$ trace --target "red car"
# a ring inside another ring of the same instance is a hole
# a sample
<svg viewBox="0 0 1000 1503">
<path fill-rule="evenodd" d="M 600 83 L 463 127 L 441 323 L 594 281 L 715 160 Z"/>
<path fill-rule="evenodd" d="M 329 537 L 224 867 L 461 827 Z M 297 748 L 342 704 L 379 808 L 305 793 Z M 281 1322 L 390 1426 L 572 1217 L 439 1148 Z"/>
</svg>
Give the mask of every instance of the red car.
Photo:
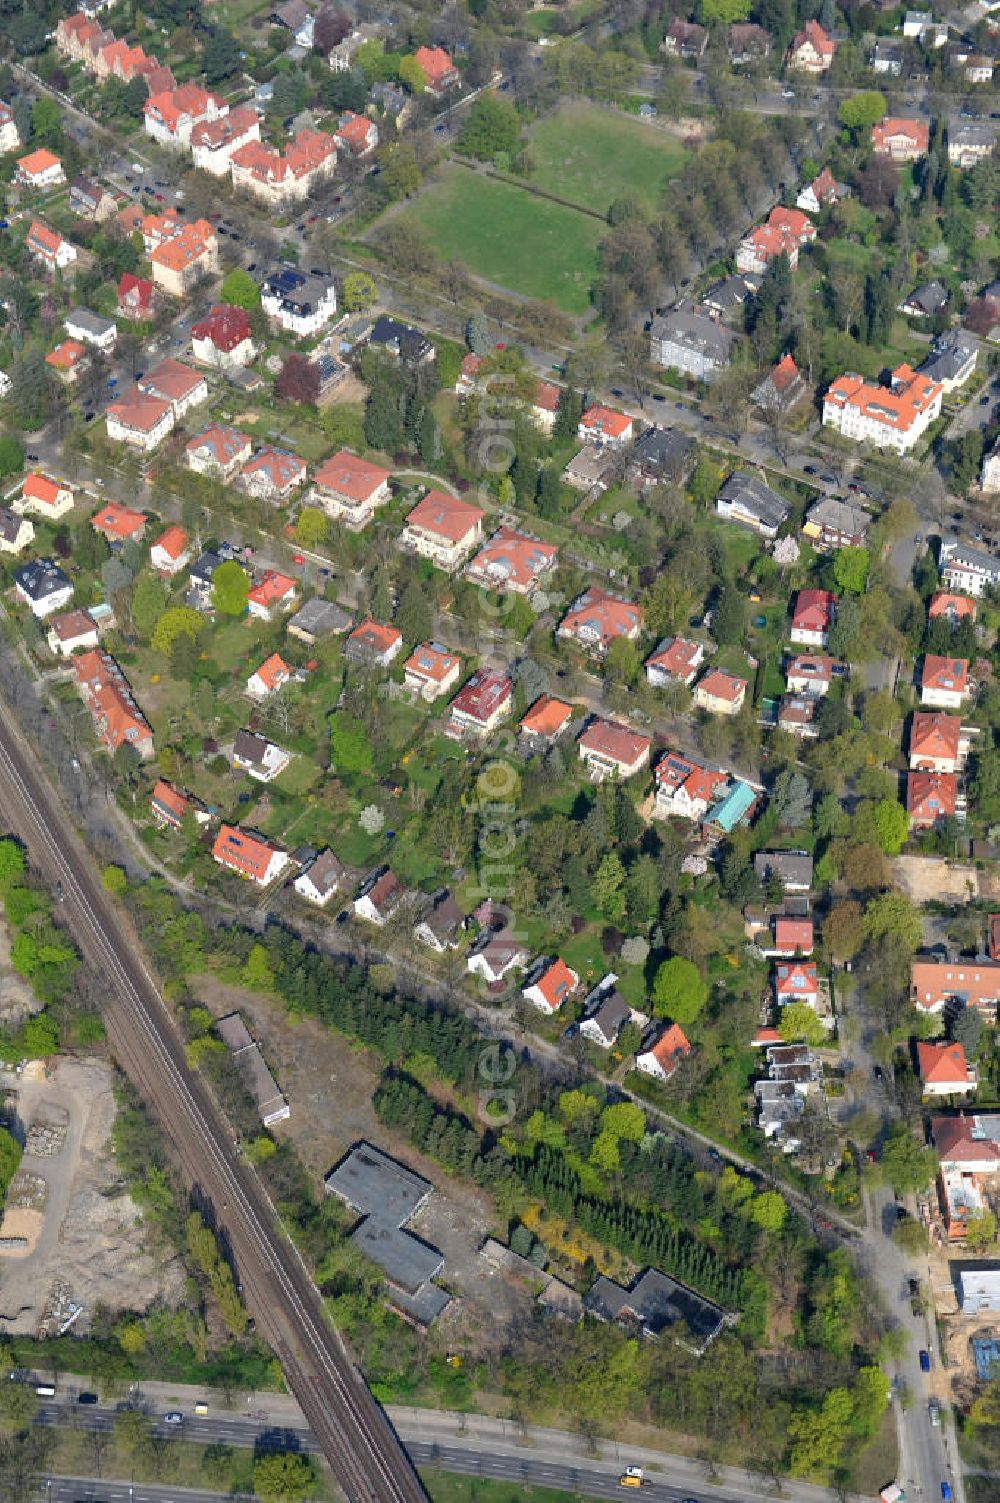
<svg viewBox="0 0 1000 1503">
<path fill-rule="evenodd" d="M 293 558 L 293 562 L 297 565 L 302 565 L 306 562 L 304 556 L 300 554 L 296 554 Z"/>
</svg>

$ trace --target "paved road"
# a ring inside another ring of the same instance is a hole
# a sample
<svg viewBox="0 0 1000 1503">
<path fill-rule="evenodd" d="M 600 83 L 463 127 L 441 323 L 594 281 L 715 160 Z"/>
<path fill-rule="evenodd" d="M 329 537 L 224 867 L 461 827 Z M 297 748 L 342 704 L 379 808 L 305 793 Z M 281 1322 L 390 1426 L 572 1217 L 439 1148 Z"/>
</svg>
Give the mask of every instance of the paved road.
<svg viewBox="0 0 1000 1503">
<path fill-rule="evenodd" d="M 11 709 L 4 704 L 0 719 L 0 802 L 7 826 L 24 840 L 35 863 L 53 884 L 60 881 L 68 924 L 85 955 L 107 982 L 104 1017 L 110 1041 L 121 1063 L 163 1124 L 189 1186 L 231 1245 L 247 1305 L 282 1364 L 287 1381 L 348 1499 L 369 1503 L 425 1503 L 424 1490 L 388 1420 L 366 1388 L 342 1341 L 330 1326 L 306 1266 L 281 1228 L 259 1181 L 234 1152 L 231 1135 L 203 1086 L 187 1067 L 183 1048 L 158 986 L 125 919 L 103 891 L 87 854 L 73 832 L 69 815 L 39 771 L 38 762 L 15 729 Z"/>
<path fill-rule="evenodd" d="M 205 1490 L 181 1488 L 173 1484 L 132 1483 L 122 1480 L 99 1480 L 61 1476 L 53 1476 L 47 1479 L 40 1496 L 44 1503 L 232 1503 L 232 1495 Z"/>
</svg>

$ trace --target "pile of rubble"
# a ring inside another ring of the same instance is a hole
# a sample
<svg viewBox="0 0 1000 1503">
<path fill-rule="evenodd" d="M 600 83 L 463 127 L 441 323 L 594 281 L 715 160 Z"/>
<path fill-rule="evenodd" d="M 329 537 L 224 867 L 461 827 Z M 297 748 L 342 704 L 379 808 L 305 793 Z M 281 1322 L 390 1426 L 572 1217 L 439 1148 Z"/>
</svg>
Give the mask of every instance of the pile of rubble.
<svg viewBox="0 0 1000 1503">
<path fill-rule="evenodd" d="M 24 1149 L 25 1155 L 41 1158 L 57 1156 L 61 1150 L 66 1137 L 68 1126 L 68 1114 L 64 1109 L 45 1103 L 44 1114 L 36 1117 L 28 1128 Z"/>
<path fill-rule="evenodd" d="M 27 1209 L 40 1211 L 44 1209 L 48 1193 L 48 1187 L 44 1178 L 26 1171 L 23 1167 L 17 1171 L 8 1188 L 6 1198 L 6 1210 Z"/>
</svg>

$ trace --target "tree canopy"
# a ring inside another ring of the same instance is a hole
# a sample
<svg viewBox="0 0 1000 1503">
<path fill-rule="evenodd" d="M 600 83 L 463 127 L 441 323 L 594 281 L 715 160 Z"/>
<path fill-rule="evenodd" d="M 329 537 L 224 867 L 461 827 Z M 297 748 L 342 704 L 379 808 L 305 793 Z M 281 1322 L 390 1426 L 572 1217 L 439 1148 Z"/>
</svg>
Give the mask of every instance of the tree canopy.
<svg viewBox="0 0 1000 1503">
<path fill-rule="evenodd" d="M 657 970 L 653 983 L 652 994 L 655 1014 L 660 1017 L 666 1017 L 683 1027 L 689 1026 L 698 1017 L 708 999 L 708 987 L 694 963 L 681 956 L 674 956 L 662 963 Z"/>
</svg>

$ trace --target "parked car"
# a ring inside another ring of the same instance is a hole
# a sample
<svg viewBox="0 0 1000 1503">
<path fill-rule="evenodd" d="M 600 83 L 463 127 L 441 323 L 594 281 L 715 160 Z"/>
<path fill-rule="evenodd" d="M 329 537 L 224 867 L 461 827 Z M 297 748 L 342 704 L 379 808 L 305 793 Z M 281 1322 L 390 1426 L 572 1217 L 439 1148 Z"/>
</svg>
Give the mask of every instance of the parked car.
<svg viewBox="0 0 1000 1503">
<path fill-rule="evenodd" d="M 924 1349 L 920 1349 L 919 1354 L 919 1364 L 922 1372 L 927 1373 L 931 1370 L 931 1364 L 929 1352 Z"/>
</svg>

